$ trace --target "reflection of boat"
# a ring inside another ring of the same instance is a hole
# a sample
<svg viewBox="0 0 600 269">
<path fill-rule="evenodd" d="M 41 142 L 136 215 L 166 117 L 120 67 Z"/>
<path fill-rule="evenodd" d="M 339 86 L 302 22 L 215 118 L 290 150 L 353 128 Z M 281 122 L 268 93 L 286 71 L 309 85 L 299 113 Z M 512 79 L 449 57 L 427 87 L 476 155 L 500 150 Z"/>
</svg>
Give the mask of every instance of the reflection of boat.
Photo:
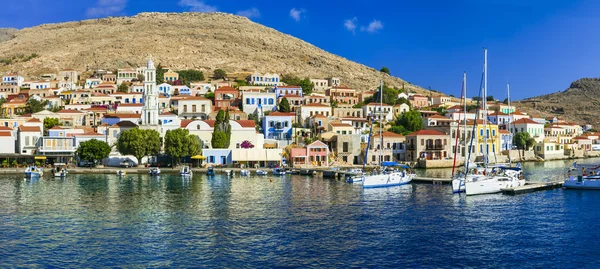
<svg viewBox="0 0 600 269">
<path fill-rule="evenodd" d="M 187 165 L 185 165 L 180 169 L 179 174 L 180 176 L 187 177 L 191 177 L 193 173 L 192 172 L 191 168 Z"/>
<path fill-rule="evenodd" d="M 339 167 L 332 167 L 328 170 L 324 170 L 323 173 L 323 178 L 335 178 L 336 174 L 340 171 Z"/>
<path fill-rule="evenodd" d="M 119 170 L 116 172 L 117 176 L 125 176 L 126 174 L 127 173 L 123 170 Z"/>
<path fill-rule="evenodd" d="M 61 167 L 55 167 L 53 170 L 54 177 L 66 177 L 68 173 L 67 169 L 65 167 L 59 168 Z"/>
<path fill-rule="evenodd" d="M 208 167 L 207 172 L 206 171 L 207 176 L 213 176 L 215 175 L 214 168 L 212 167 Z"/>
<path fill-rule="evenodd" d="M 159 176 L 161 172 L 160 168 L 156 167 L 151 167 L 149 170 L 149 175 L 154 176 Z"/>
<path fill-rule="evenodd" d="M 234 174 L 233 170 L 224 170 L 225 174 L 230 177 L 234 175 Z"/>
<path fill-rule="evenodd" d="M 591 165 L 584 165 L 580 164 L 578 165 L 576 161 L 569 170 L 569 177 L 563 183 L 563 187 L 567 189 L 579 189 L 600 190 L 600 165 L 595 164 Z M 577 169 L 577 168 L 581 168 L 581 174 L 576 176 L 571 175 L 571 172 Z"/>
<path fill-rule="evenodd" d="M 30 166 L 26 168 L 24 172 L 25 172 L 25 176 L 28 178 L 38 178 L 42 176 L 43 174 L 43 169 L 35 166 Z"/>
<path fill-rule="evenodd" d="M 300 170 L 299 174 L 302 175 L 311 175 L 311 177 L 314 173 L 314 171 L 306 169 L 300 169 Z"/>
<path fill-rule="evenodd" d="M 276 168 L 274 169 L 273 170 L 273 175 L 279 176 L 287 174 L 286 173 L 284 169 L 285 168 Z"/>
<path fill-rule="evenodd" d="M 260 176 L 263 175 L 267 175 L 268 173 L 267 171 L 259 170 L 258 171 L 257 169 L 256 174 Z"/>
<path fill-rule="evenodd" d="M 248 170 L 241 170 L 240 173 L 241 176 L 248 176 L 250 175 L 250 171 Z"/>
</svg>

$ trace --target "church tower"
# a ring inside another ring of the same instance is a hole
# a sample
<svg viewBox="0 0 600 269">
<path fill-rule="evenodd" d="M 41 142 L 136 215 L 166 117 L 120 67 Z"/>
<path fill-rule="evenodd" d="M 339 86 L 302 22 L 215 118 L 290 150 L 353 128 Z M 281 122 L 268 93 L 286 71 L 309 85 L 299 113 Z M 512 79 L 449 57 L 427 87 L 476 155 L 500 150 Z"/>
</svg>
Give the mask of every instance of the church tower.
<svg viewBox="0 0 600 269">
<path fill-rule="evenodd" d="M 156 70 L 153 62 L 151 58 L 150 58 L 144 71 L 144 79 L 143 102 L 142 113 L 141 117 L 142 121 L 141 125 L 146 126 L 154 125 L 158 125 L 159 107 L 158 94 L 158 90 L 156 86 Z"/>
</svg>

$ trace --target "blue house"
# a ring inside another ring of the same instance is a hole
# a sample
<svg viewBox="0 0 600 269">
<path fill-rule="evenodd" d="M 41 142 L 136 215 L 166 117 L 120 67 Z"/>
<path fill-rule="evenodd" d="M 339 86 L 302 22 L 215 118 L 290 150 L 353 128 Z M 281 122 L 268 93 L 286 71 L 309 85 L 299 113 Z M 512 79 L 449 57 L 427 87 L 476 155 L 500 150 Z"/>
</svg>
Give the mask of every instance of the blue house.
<svg viewBox="0 0 600 269">
<path fill-rule="evenodd" d="M 179 94 L 180 95 L 191 95 L 191 89 L 188 87 L 184 85 L 181 85 L 177 86 L 172 86 L 172 91 L 174 95 L 177 91 Z"/>
<path fill-rule="evenodd" d="M 278 100 L 281 96 L 290 95 L 297 95 L 301 97 L 303 96 L 302 88 L 299 86 L 275 86 L 274 91 L 276 93 L 276 97 Z"/>
<path fill-rule="evenodd" d="M 206 157 L 206 161 L 205 162 L 209 165 L 216 166 L 227 165 L 232 164 L 232 150 L 230 149 L 202 149 L 202 155 Z"/>
<path fill-rule="evenodd" d="M 290 144 L 292 141 L 293 124 L 295 116 L 295 113 L 273 112 L 263 118 L 263 130 L 265 139 L 273 139 L 278 141 L 280 146 Z"/>
</svg>

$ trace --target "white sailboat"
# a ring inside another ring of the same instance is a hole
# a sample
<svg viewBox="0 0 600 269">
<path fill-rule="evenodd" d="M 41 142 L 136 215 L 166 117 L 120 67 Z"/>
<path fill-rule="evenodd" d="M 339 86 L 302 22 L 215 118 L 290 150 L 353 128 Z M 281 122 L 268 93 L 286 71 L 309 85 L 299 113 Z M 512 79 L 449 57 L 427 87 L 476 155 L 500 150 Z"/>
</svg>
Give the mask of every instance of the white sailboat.
<svg viewBox="0 0 600 269">
<path fill-rule="evenodd" d="M 405 165 L 400 165 L 394 162 L 383 162 L 382 159 L 383 144 L 382 127 L 383 118 L 382 114 L 383 84 L 381 80 L 380 85 L 380 91 L 379 95 L 380 101 L 380 117 L 379 122 L 380 126 L 379 130 L 380 142 L 380 148 L 378 161 L 379 165 L 379 171 L 371 175 L 363 176 L 362 180 L 363 182 L 363 188 L 387 187 L 408 184 L 416 174 L 409 173 L 408 169 L 409 167 Z M 369 142 L 367 148 L 367 153 L 370 146 L 370 135 L 369 137 Z M 401 168 L 404 171 L 400 171 Z"/>
</svg>

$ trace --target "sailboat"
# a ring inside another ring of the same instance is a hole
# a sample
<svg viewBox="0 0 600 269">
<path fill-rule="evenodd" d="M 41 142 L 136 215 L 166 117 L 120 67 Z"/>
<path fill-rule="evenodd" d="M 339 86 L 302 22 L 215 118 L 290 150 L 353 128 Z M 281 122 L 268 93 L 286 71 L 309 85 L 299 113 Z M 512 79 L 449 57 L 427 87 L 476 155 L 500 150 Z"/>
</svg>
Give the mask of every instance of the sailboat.
<svg viewBox="0 0 600 269">
<path fill-rule="evenodd" d="M 405 165 L 401 165 L 395 162 L 383 162 L 382 159 L 383 144 L 382 127 L 383 118 L 382 114 L 383 84 L 381 80 L 380 85 L 379 99 L 380 97 L 380 111 L 379 109 L 380 117 L 379 122 L 380 126 L 379 130 L 380 142 L 379 159 L 378 157 L 379 167 L 378 172 L 371 175 L 363 176 L 363 188 L 389 187 L 407 184 L 416 176 L 408 171 L 409 167 Z M 370 139 L 366 150 L 368 151 L 370 144 Z"/>
</svg>

